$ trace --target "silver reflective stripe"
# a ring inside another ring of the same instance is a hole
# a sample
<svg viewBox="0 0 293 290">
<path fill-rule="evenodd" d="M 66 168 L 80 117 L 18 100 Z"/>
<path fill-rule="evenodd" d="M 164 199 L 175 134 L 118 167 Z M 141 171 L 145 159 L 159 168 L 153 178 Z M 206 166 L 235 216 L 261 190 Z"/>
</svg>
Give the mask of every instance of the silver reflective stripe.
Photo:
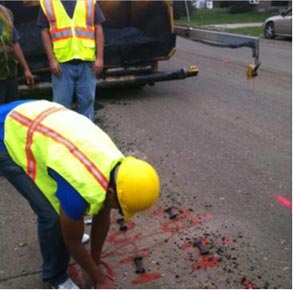
<svg viewBox="0 0 293 290">
<path fill-rule="evenodd" d="M 87 17 L 86 22 L 88 26 L 93 26 L 93 18 L 94 20 L 93 15 L 93 10 L 94 12 L 93 2 L 95 1 L 91 0 L 85 0 L 86 4 L 87 12 Z"/>
<path fill-rule="evenodd" d="M 68 30 L 64 30 L 52 33 L 51 31 L 51 36 L 53 40 L 55 40 L 61 38 L 68 37 L 72 36 L 72 32 L 71 29 L 66 29 Z"/>
<path fill-rule="evenodd" d="M 50 22 L 54 22 L 57 20 L 54 17 L 53 10 L 53 6 L 52 8 L 51 1 L 49 0 L 44 0 L 45 8 L 46 6 L 47 17 L 49 18 Z"/>
<path fill-rule="evenodd" d="M 75 31 L 76 36 L 79 37 L 77 36 L 83 37 L 90 38 L 94 39 L 95 35 L 94 32 L 87 31 L 80 29 L 76 28 Z"/>
</svg>

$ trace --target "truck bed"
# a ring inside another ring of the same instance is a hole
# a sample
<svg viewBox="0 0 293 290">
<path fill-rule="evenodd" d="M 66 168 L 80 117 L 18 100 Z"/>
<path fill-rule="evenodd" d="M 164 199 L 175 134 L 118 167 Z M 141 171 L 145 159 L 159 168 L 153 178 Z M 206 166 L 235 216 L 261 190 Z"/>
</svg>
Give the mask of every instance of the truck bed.
<svg viewBox="0 0 293 290">
<path fill-rule="evenodd" d="M 103 28 L 105 41 L 104 56 L 104 69 L 97 79 L 97 86 L 101 87 L 154 85 L 157 82 L 176 80 L 196 76 L 198 72 L 197 66 L 192 66 L 166 71 L 159 71 L 159 62 L 170 59 L 175 52 L 176 42 L 176 35 L 174 31 L 173 12 L 172 1 L 168 0 L 157 1 L 149 0 L 136 1 L 114 0 L 109 0 L 105 1 L 98 1 L 106 20 L 103 24 Z M 5 5 L 12 10 L 15 20 L 15 25 L 21 37 L 20 43 L 30 67 L 38 82 L 34 89 L 51 89 L 51 75 L 46 55 L 42 43 L 40 30 L 37 26 L 37 20 L 40 7 L 38 1 L 22 0 L 24 1 L 5 1 Z M 27 86 L 21 84 L 21 90 L 30 90 Z"/>
<path fill-rule="evenodd" d="M 137 64 L 143 62 L 151 62 L 165 58 L 175 45 L 176 39 L 174 33 L 167 32 L 155 37 L 146 35 L 140 30 L 135 27 L 111 28 L 104 27 L 105 47 L 104 61 L 106 67 L 113 67 Z M 44 69 L 48 65 L 41 39 L 40 30 L 36 25 L 36 21 L 27 22 L 16 24 L 16 27 L 21 37 L 20 43 L 27 59 L 33 71 L 34 70 Z"/>
<path fill-rule="evenodd" d="M 106 68 L 111 67 L 121 67 L 144 63 L 151 63 L 169 58 L 176 45 L 176 35 L 172 32 L 171 17 L 169 7 L 165 1 L 101 1 L 100 6 L 105 16 L 106 20 L 103 24 L 105 43 L 104 62 Z M 42 44 L 40 30 L 36 25 L 39 5 L 27 6 L 28 1 L 6 1 L 6 6 L 11 9 L 15 17 L 15 25 L 21 37 L 20 43 L 23 49 L 25 55 L 33 71 L 45 70 L 48 66 L 47 59 Z"/>
</svg>

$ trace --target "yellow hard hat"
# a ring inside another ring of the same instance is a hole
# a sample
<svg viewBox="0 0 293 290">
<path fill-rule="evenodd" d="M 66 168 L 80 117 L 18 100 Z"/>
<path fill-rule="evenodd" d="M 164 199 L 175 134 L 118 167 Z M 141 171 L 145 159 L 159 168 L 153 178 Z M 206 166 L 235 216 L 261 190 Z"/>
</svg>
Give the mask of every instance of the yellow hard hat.
<svg viewBox="0 0 293 290">
<path fill-rule="evenodd" d="M 135 213 L 146 210 L 150 207 L 155 203 L 159 196 L 159 187 L 160 189 L 159 179 L 158 175 L 155 169 L 148 163 L 142 160 L 129 156 L 124 159 L 120 165 L 118 169 L 116 180 L 117 194 L 121 209 L 123 215 L 126 220 L 132 217 Z"/>
</svg>

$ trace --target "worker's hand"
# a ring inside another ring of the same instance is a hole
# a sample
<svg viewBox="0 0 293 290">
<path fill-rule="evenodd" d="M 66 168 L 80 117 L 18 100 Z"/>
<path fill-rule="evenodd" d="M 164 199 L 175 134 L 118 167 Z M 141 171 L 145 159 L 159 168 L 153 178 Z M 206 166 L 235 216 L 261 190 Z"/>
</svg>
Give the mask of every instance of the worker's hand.
<svg viewBox="0 0 293 290">
<path fill-rule="evenodd" d="M 56 61 L 58 60 L 52 60 L 50 63 L 50 68 L 52 73 L 58 77 L 60 77 L 62 72 L 60 64 Z"/>
<path fill-rule="evenodd" d="M 96 284 L 96 289 L 112 289 L 116 288 L 114 286 L 114 281 L 110 276 L 106 275 L 105 278 L 102 283 L 100 283 Z"/>
<path fill-rule="evenodd" d="M 34 85 L 34 78 L 29 68 L 28 68 L 24 70 L 24 75 L 26 82 L 27 85 L 30 86 Z"/>
<path fill-rule="evenodd" d="M 102 71 L 104 67 L 104 64 L 103 59 L 97 58 L 93 64 L 93 72 L 95 75 L 99 75 Z"/>
</svg>

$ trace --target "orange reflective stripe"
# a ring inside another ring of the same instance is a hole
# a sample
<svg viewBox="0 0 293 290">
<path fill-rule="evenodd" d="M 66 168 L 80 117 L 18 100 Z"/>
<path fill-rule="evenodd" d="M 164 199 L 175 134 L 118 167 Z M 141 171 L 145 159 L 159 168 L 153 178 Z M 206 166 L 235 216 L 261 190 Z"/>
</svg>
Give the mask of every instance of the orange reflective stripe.
<svg viewBox="0 0 293 290">
<path fill-rule="evenodd" d="M 33 136 L 37 128 L 44 119 L 51 114 L 58 111 L 63 110 L 65 109 L 63 108 L 53 108 L 55 107 L 47 109 L 40 114 L 32 121 L 28 127 L 27 139 L 26 142 L 26 153 L 28 158 L 27 173 L 31 178 L 33 180 L 35 180 L 36 176 L 36 162 L 32 151 L 31 148 L 33 141 Z"/>
<path fill-rule="evenodd" d="M 71 141 L 67 139 L 57 132 L 45 126 L 42 125 L 37 128 L 38 132 L 52 139 L 57 142 L 62 144 L 70 151 L 72 155 L 76 158 L 85 166 L 88 171 L 98 182 L 103 188 L 105 190 L 106 190 L 109 182 L 108 180 L 92 161 L 85 156 L 84 153 L 79 150 Z"/>
<path fill-rule="evenodd" d="M 32 121 L 28 118 L 19 114 L 16 112 L 12 112 L 10 115 L 10 117 L 17 121 L 24 126 L 29 126 L 29 125 L 31 122 Z M 31 165 L 31 161 L 32 157 L 34 160 L 34 157 L 30 155 L 30 154 L 27 150 L 27 141 L 26 144 L 26 150 L 27 164 L 27 173 L 30 177 L 29 172 L 30 172 L 29 168 Z"/>
<path fill-rule="evenodd" d="M 61 110 L 65 108 L 49 108 L 43 112 L 33 120 L 32 120 L 25 118 L 17 113 L 13 112 L 12 115 L 17 118 L 21 123 L 22 124 L 28 127 L 27 137 L 25 150 L 27 159 L 27 175 L 33 180 L 35 180 L 36 176 L 36 161 L 33 153 L 31 149 L 31 148 L 33 141 L 33 135 L 35 132 L 40 123 L 41 122 L 49 115 L 53 113 Z"/>
<path fill-rule="evenodd" d="M 68 27 L 58 28 L 51 29 L 51 33 L 56 33 L 64 31 L 69 31 L 70 30 L 71 32 L 71 28 L 69 25 Z"/>
<path fill-rule="evenodd" d="M 84 155 L 85 154 L 69 140 L 63 136 L 59 133 L 39 123 L 44 119 L 44 118 L 53 113 L 60 110 L 55 110 L 50 111 L 48 110 L 39 115 L 35 120 L 35 121 L 28 118 L 17 112 L 12 112 L 9 116 L 29 129 L 32 128 L 32 135 L 36 131 L 53 140 L 58 143 L 62 144 L 68 149 L 70 153 L 84 165 L 87 170 L 94 178 L 100 185 L 106 191 L 108 186 L 109 181 L 99 169 L 88 157 Z M 26 151 L 27 158 L 31 158 L 29 151 Z M 30 170 L 33 169 L 33 160 L 30 160 L 31 164 Z M 30 148 L 32 144 L 32 140 L 30 144 L 27 139 L 27 144 L 29 144 L 28 148 Z M 64 108 L 58 108 L 60 109 L 67 110 Z M 30 136 L 31 141 L 33 136 Z M 35 175 L 33 175 L 35 179 Z"/>
</svg>

